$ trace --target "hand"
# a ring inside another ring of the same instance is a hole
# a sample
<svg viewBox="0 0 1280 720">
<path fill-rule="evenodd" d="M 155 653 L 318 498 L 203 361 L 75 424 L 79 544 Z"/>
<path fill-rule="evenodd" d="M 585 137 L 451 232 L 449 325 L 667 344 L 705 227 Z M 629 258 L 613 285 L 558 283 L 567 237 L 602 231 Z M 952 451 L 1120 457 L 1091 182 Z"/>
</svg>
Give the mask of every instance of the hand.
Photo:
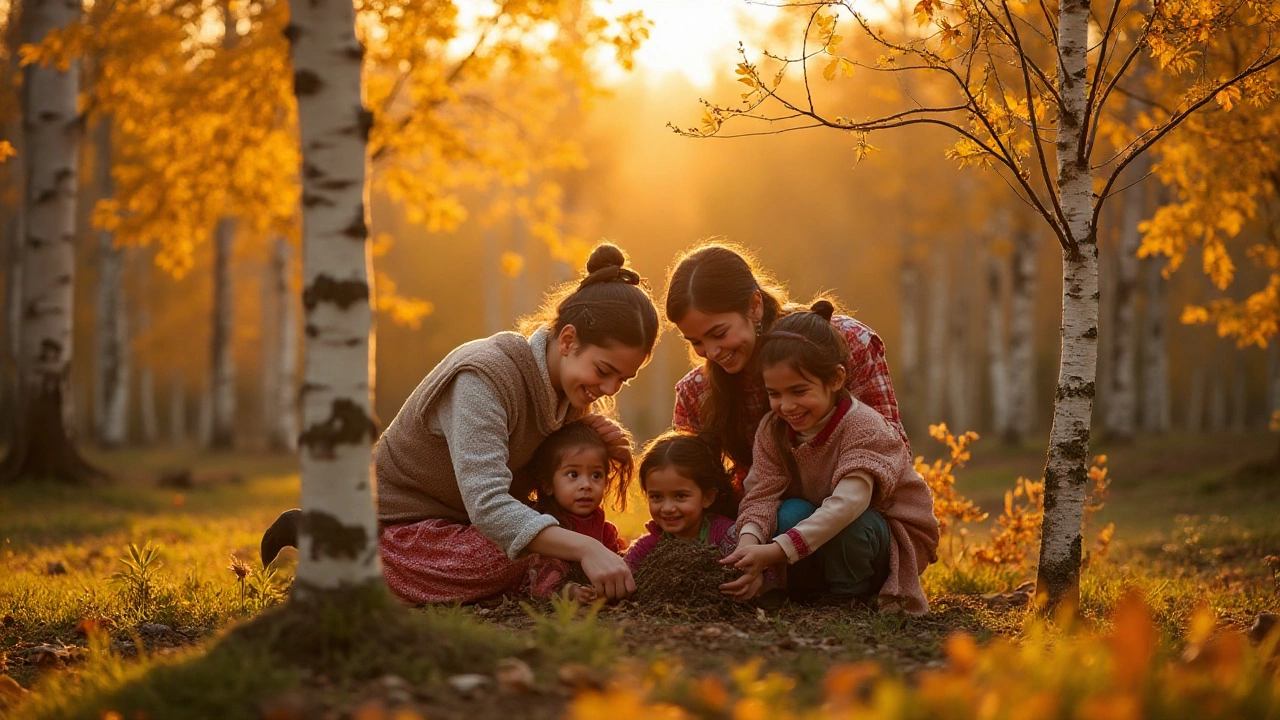
<svg viewBox="0 0 1280 720">
<path fill-rule="evenodd" d="M 586 537 L 591 546 L 582 556 L 581 563 L 584 572 L 592 584 L 593 598 L 604 597 L 611 601 L 622 599 L 630 596 L 635 590 L 635 584 L 630 569 L 620 557 L 596 541 Z"/>
<path fill-rule="evenodd" d="M 720 590 L 734 601 L 745 602 L 754 597 L 761 589 L 764 583 L 763 575 L 744 574 L 739 578 L 719 586 Z"/>
<path fill-rule="evenodd" d="M 629 458 L 632 452 L 631 439 L 628 433 L 619 425 L 611 419 L 599 414 L 589 414 L 581 418 L 583 422 L 596 432 L 603 440 L 610 456 L 620 460 L 625 460 Z"/>
<path fill-rule="evenodd" d="M 730 565 L 751 575 L 761 575 L 769 566 L 786 561 L 786 554 L 776 542 L 772 542 L 767 545 L 757 544 L 749 544 L 745 546 L 741 543 L 731 554 L 720 561 L 721 564 Z"/>
<path fill-rule="evenodd" d="M 598 598 L 593 588 L 587 587 L 575 582 L 570 582 L 565 585 L 561 592 L 563 596 L 579 604 L 588 605 L 594 602 Z"/>
</svg>

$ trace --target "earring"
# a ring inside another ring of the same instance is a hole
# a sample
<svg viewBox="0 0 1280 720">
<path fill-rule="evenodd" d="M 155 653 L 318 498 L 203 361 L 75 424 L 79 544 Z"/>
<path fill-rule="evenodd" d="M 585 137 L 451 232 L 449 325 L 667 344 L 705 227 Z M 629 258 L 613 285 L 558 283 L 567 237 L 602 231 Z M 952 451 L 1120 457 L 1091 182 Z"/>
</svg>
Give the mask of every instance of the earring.
<svg viewBox="0 0 1280 720">
<path fill-rule="evenodd" d="M 754 324 L 755 335 L 758 337 L 762 334 L 762 322 L 758 319 Z"/>
</svg>

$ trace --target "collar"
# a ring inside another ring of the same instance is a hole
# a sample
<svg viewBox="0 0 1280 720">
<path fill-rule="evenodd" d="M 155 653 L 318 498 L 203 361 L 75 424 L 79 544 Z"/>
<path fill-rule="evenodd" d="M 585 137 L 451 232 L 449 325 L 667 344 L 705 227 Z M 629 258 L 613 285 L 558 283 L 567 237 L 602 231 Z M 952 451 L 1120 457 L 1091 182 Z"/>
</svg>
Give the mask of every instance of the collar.
<svg viewBox="0 0 1280 720">
<path fill-rule="evenodd" d="M 539 369 L 543 382 L 545 390 L 549 395 L 552 405 L 555 409 L 555 416 L 557 424 L 563 424 L 566 419 L 570 406 L 568 400 L 558 396 L 551 381 L 546 356 L 547 349 L 550 341 L 550 333 L 547 328 L 543 327 L 535 331 L 528 339 L 529 344 L 533 352 L 535 362 Z"/>
<path fill-rule="evenodd" d="M 847 396 L 842 396 L 838 400 L 834 408 L 829 414 L 829 418 L 821 429 L 811 441 L 805 440 L 815 448 L 823 446 L 833 433 L 840 422 L 853 406 L 853 400 Z M 796 443 L 798 435 L 791 426 L 787 425 L 788 437 L 792 444 Z"/>
</svg>

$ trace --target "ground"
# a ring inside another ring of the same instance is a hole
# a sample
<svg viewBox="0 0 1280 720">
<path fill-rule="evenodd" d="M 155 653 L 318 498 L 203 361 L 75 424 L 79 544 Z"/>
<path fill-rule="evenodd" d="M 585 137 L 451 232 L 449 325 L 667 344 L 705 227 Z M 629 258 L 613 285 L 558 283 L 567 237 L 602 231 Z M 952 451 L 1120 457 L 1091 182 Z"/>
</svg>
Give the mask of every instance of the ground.
<svg viewBox="0 0 1280 720">
<path fill-rule="evenodd" d="M 1012 590 L 1034 575 L 1027 567 L 980 569 L 966 563 L 931 568 L 925 578 L 933 609 L 926 618 L 908 619 L 839 604 L 788 604 L 711 619 L 656 614 L 630 603 L 589 613 L 540 603 L 501 602 L 414 612 L 413 626 L 387 634 L 386 651 L 374 660 L 341 660 L 296 671 L 242 640 L 249 620 L 281 599 L 284 578 L 257 570 L 257 545 L 262 529 L 299 495 L 294 458 L 275 455 L 208 455 L 184 449 L 90 454 L 118 477 L 114 485 L 85 487 L 28 484 L 0 489 L 0 670 L 30 694 L 0 683 L 0 708 L 7 702 L 16 717 L 101 717 L 108 708 L 154 716 L 264 717 L 357 716 L 370 699 L 437 717 L 560 716 L 575 691 L 625 675 L 644 678 L 656 696 L 698 709 L 692 678 L 737 678 L 752 658 L 761 658 L 760 673 L 781 672 L 798 707 L 812 706 L 822 698 L 829 668 L 870 659 L 907 680 L 946 661 L 948 638 L 961 631 L 982 643 L 1025 635 L 1029 617 Z M 1105 629 L 1126 586 L 1140 589 L 1166 642 L 1175 649 L 1185 641 L 1196 607 L 1208 603 L 1223 627 L 1247 630 L 1260 614 L 1279 610 L 1276 575 L 1280 544 L 1280 477 L 1264 463 L 1275 450 L 1275 435 L 1159 438 L 1107 449 L 1112 492 L 1093 527 L 1114 521 L 1117 534 L 1108 555 L 1088 568 L 1081 595 L 1084 623 Z M 1044 459 L 1041 448 L 1008 448 L 981 440 L 969 465 L 958 473 L 957 489 L 997 514 L 1016 475 L 1037 477 Z M 638 536 L 646 516 L 640 502 L 617 519 L 624 535 Z M 420 648 L 396 638 L 413 636 L 416 627 L 434 640 Z M 924 439 L 915 450 L 931 458 L 941 446 Z M 978 540 L 990 522 L 975 524 L 963 543 Z M 480 673 L 477 689 L 463 688 L 466 673 Z M 173 470 L 193 469 L 186 479 Z"/>
</svg>

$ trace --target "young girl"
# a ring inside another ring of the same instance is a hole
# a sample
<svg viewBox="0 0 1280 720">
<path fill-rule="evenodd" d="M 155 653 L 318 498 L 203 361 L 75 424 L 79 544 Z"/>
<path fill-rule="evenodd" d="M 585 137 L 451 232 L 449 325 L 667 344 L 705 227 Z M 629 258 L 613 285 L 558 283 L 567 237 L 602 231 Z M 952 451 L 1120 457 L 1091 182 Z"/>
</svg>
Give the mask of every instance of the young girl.
<svg viewBox="0 0 1280 720">
<path fill-rule="evenodd" d="M 635 542 L 623 558 L 634 573 L 662 538 L 669 536 L 718 546 L 726 556 L 736 547 L 738 540 L 732 517 L 736 514 L 736 505 L 729 474 L 723 465 L 721 451 L 706 437 L 671 430 L 653 441 L 645 449 L 638 473 L 652 519 L 646 524 L 647 534 Z"/>
<path fill-rule="evenodd" d="M 697 245 L 678 258 L 669 276 L 665 304 L 667 319 L 675 324 L 694 353 L 706 362 L 678 381 L 672 427 L 692 432 L 715 431 L 735 468 L 735 486 L 739 489 L 752 464 L 753 438 L 770 405 L 759 374 L 759 341 L 782 316 L 804 307 L 789 304 L 784 289 L 765 273 L 746 250 L 721 241 Z M 846 341 L 844 388 L 852 397 L 880 412 L 906 441 L 881 339 L 866 325 L 846 315 L 833 315 L 829 323 Z"/>
<path fill-rule="evenodd" d="M 635 591 L 630 570 L 616 553 L 592 538 L 561 528 L 558 519 L 526 506 L 510 493 L 514 472 L 526 465 L 544 439 L 568 422 L 585 418 L 619 454 L 630 452 L 622 432 L 613 422 L 590 413 L 596 401 L 614 395 L 639 370 L 651 353 L 659 330 L 656 310 L 640 276 L 629 268 L 621 249 L 605 243 L 592 251 L 583 276 L 554 291 L 538 314 L 521 325 L 522 333 L 504 332 L 462 345 L 451 352 L 420 383 L 380 437 L 374 452 L 383 576 L 394 593 L 408 603 L 465 602 L 524 589 L 532 554 L 580 563 L 595 592 L 614 600 Z M 301 512 L 289 510 L 263 535 L 262 556 L 269 563 L 281 546 L 295 543 Z"/>
<path fill-rule="evenodd" d="M 782 317 L 762 339 L 759 364 L 771 407 L 755 436 L 753 465 L 738 517 L 739 545 L 724 561 L 748 573 L 726 586 L 732 596 L 746 599 L 756 591 L 750 578 L 777 562 L 794 564 L 792 575 L 815 575 L 833 593 L 887 609 L 897 607 L 912 615 L 924 615 L 928 606 L 918 579 L 935 557 L 940 533 L 928 487 L 914 469 L 911 456 L 899 431 L 880 414 L 845 391 L 845 339 L 831 324 L 834 306 L 821 299 L 808 311 Z"/>
<path fill-rule="evenodd" d="M 532 506 L 541 513 L 555 517 L 561 527 L 589 537 L 616 553 L 620 553 L 626 545 L 619 536 L 616 526 L 606 519 L 603 503 L 606 495 L 611 496 L 616 510 L 623 512 L 634 468 L 631 455 L 610 456 L 605 441 L 593 428 L 580 421 L 565 426 L 550 435 L 539 447 L 529 465 L 526 480 L 513 486 L 512 493 L 522 500 L 532 497 Z M 530 571 L 531 591 L 535 596 L 546 596 L 558 590 L 582 603 L 592 603 L 596 598 L 593 588 L 574 583 L 563 583 L 569 567 L 561 561 L 549 558 L 534 564 Z"/>
</svg>

